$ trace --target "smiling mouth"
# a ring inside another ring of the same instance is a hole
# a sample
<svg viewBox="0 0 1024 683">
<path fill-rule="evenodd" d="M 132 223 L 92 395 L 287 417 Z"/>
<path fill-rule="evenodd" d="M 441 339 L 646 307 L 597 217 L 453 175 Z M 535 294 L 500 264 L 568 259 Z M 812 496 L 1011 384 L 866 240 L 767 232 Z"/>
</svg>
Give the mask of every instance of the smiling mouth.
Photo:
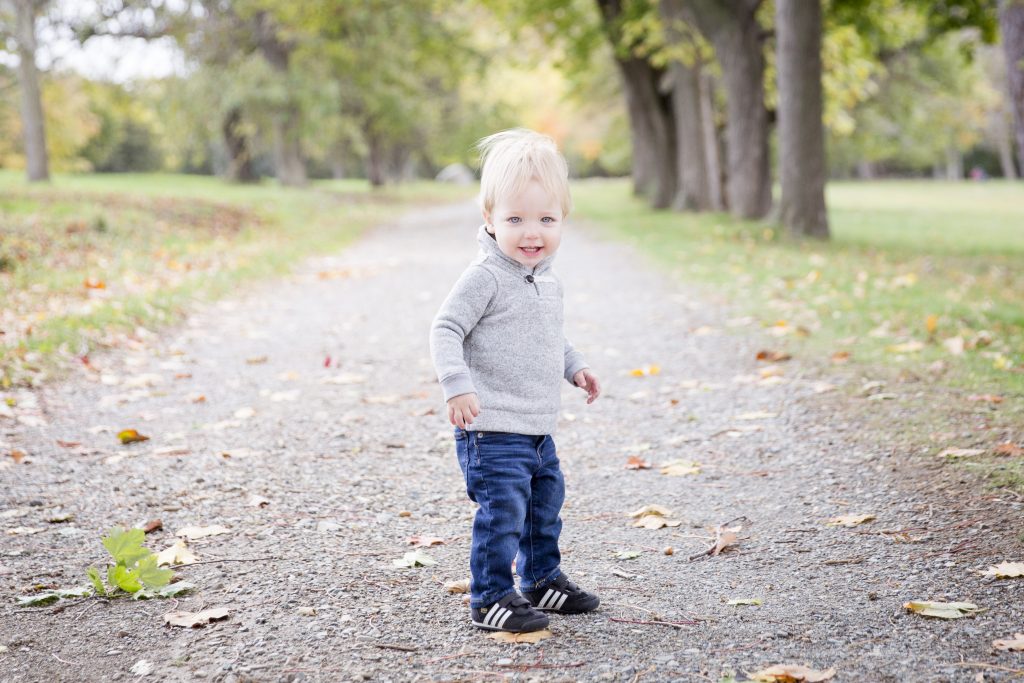
<svg viewBox="0 0 1024 683">
<path fill-rule="evenodd" d="M 542 248 L 540 247 L 520 247 L 518 248 L 528 254 L 534 255 L 540 252 Z"/>
</svg>

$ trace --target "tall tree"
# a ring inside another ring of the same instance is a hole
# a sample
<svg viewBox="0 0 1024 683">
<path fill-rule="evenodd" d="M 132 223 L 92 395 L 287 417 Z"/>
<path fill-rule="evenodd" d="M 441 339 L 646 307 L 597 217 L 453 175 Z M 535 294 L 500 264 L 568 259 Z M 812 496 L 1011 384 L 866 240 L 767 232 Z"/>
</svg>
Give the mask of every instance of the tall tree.
<svg viewBox="0 0 1024 683">
<path fill-rule="evenodd" d="M 1008 91 L 1015 123 L 1018 157 L 1024 167 L 1024 0 L 1002 0 L 999 15 L 1002 42 L 1005 55 Z"/>
<path fill-rule="evenodd" d="M 45 8 L 49 0 L 4 0 L 0 5 L 1 19 L 13 23 L 13 30 L 8 31 L 16 46 L 19 61 L 18 68 L 18 80 L 20 88 L 22 133 L 28 181 L 49 181 L 49 168 L 39 71 L 36 64 L 37 39 L 36 28 L 37 19 Z"/>
<path fill-rule="evenodd" d="M 821 44 L 822 34 L 822 13 L 820 0 L 776 0 L 776 15 L 778 95 L 779 157 L 781 192 L 779 216 L 782 223 L 795 235 L 828 238 L 829 232 L 824 196 L 824 188 L 827 170 L 824 145 Z"/>
<path fill-rule="evenodd" d="M 769 123 L 764 101 L 764 68 L 763 42 L 765 35 L 755 16 L 763 0 L 689 0 L 685 5 L 690 18 L 713 46 L 721 68 L 726 97 L 727 204 L 734 215 L 745 218 L 760 218 L 768 214 L 772 204 L 769 147 Z"/>
<path fill-rule="evenodd" d="M 663 92 L 661 88 L 665 70 L 654 67 L 647 58 L 635 54 L 632 40 L 624 36 L 622 28 L 628 11 L 641 12 L 651 11 L 647 4 L 638 0 L 597 0 L 605 32 L 614 49 L 627 104 L 633 147 L 633 175 L 634 191 L 649 198 L 650 204 L 656 208 L 667 208 L 672 204 L 677 188 L 676 134 L 670 93 Z"/>
</svg>

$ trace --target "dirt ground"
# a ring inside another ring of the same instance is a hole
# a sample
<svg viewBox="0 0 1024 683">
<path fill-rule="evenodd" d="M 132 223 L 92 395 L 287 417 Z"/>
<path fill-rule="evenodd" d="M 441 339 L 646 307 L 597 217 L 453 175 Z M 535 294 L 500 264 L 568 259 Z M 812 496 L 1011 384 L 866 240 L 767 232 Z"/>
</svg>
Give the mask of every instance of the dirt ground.
<svg viewBox="0 0 1024 683">
<path fill-rule="evenodd" d="M 567 482 L 562 548 L 565 573 L 604 601 L 596 614 L 552 618 L 552 637 L 533 645 L 499 643 L 471 627 L 464 595 L 447 593 L 443 583 L 467 578 L 472 513 L 428 354 L 428 325 L 451 284 L 475 253 L 476 211 L 463 205 L 419 211 L 378 229 L 344 252 L 311 260 L 286 280 L 263 283 L 216 304 L 202 306 L 179 328 L 159 333 L 140 330 L 125 348 L 91 357 L 91 365 L 37 393 L 15 392 L 17 406 L 0 411 L 0 442 L 29 456 L 0 466 L 0 681 L 208 680 L 223 681 L 688 681 L 738 680 L 774 664 L 801 664 L 835 672 L 834 681 L 1004 681 L 1024 676 L 1024 653 L 997 651 L 991 643 L 1024 630 L 1024 579 L 992 580 L 979 572 L 1002 561 L 1022 561 L 1022 502 L 898 447 L 899 423 L 889 435 L 865 431 L 860 415 L 891 408 L 826 387 L 798 358 L 767 370 L 755 353 L 774 344 L 755 320 L 737 317 L 720 302 L 707 300 L 624 245 L 600 240 L 583 226 L 570 227 L 554 267 L 565 283 L 567 333 L 603 380 L 605 395 L 589 408 L 583 392 L 565 385 L 562 422 L 555 437 Z M 147 536 L 148 548 L 163 550 L 182 527 L 222 525 L 229 531 L 190 544 L 201 562 L 176 571 L 197 590 L 172 600 L 79 599 L 39 608 L 18 608 L 14 599 L 40 585 L 68 588 L 85 584 L 85 569 L 106 563 L 101 537 L 113 525 L 140 526 L 158 518 L 163 527 Z M 914 600 L 971 602 L 986 610 L 968 619 L 944 620 L 911 613 L 902 604 Z M 163 625 L 165 612 L 226 607 L 230 618 L 193 629 Z M 438 562 L 430 567 L 396 568 L 416 534 L 445 540 L 423 550 Z M 635 529 L 628 514 L 646 505 L 663 505 L 679 526 Z M 711 546 L 722 523 L 740 526 L 737 541 L 717 556 L 689 560 Z M 674 459 L 699 463 L 699 473 L 671 476 L 660 471 Z M 840 515 L 875 515 L 875 520 L 850 528 L 825 525 Z M 122 447 L 115 434 L 130 427 L 151 440 Z M 625 469 L 633 455 L 654 465 L 649 469 Z M 650 365 L 661 372 L 637 377 L 631 371 Z M 757 599 L 761 605 L 730 605 L 728 601 Z"/>
</svg>

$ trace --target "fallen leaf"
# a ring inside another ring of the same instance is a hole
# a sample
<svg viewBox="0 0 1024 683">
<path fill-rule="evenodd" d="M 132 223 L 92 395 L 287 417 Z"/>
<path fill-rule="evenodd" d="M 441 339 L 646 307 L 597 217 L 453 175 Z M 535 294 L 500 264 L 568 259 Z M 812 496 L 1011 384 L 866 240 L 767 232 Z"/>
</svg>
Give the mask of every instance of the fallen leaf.
<svg viewBox="0 0 1024 683">
<path fill-rule="evenodd" d="M 229 612 L 227 608 L 213 608 L 198 612 L 176 611 L 167 613 L 163 615 L 165 623 L 169 625 L 185 627 L 189 628 L 202 626 L 215 621 L 223 620 L 229 618 Z"/>
<path fill-rule="evenodd" d="M 40 527 L 15 527 L 6 531 L 6 535 L 33 535 L 47 530 L 46 528 Z"/>
<path fill-rule="evenodd" d="M 974 394 L 967 397 L 967 400 L 973 402 L 984 402 L 998 404 L 1004 402 L 1004 397 L 999 395 L 987 394 Z"/>
<path fill-rule="evenodd" d="M 650 514 L 642 517 L 632 524 L 633 527 L 645 528 L 654 530 L 664 527 L 677 527 L 683 523 L 679 520 L 669 520 L 660 515 L 654 514 Z"/>
<path fill-rule="evenodd" d="M 1003 562 L 998 565 L 992 566 L 986 571 L 982 574 L 996 578 L 1019 578 L 1024 577 L 1024 562 Z"/>
<path fill-rule="evenodd" d="M 811 669 L 805 666 L 797 665 L 775 665 L 757 672 L 750 674 L 751 680 L 772 683 L 816 683 L 828 680 L 835 676 L 836 670 L 832 668 L 822 671 Z"/>
<path fill-rule="evenodd" d="M 311 606 L 301 606 L 296 609 L 296 613 L 302 616 L 314 616 L 318 613 L 315 608 Z"/>
<path fill-rule="evenodd" d="M 153 519 L 145 524 L 143 527 L 144 534 L 148 534 L 163 528 L 163 524 L 161 519 Z"/>
<path fill-rule="evenodd" d="M 9 456 L 13 459 L 16 464 L 20 464 L 24 461 L 27 462 L 31 462 L 30 460 L 26 460 L 27 456 L 24 450 L 17 449 L 13 449 L 9 452 Z"/>
<path fill-rule="evenodd" d="M 963 354 L 965 349 L 965 342 L 964 338 L 960 336 L 955 336 L 957 337 L 948 338 L 943 341 L 943 345 L 950 354 L 958 356 Z"/>
<path fill-rule="evenodd" d="M 757 353 L 756 358 L 758 361 L 771 362 L 783 362 L 791 359 L 791 355 L 789 353 L 772 350 L 762 350 Z"/>
<path fill-rule="evenodd" d="M 754 411 L 750 412 L 747 412 L 736 415 L 736 419 L 741 420 L 753 420 L 773 418 L 778 416 L 778 412 L 758 411 Z"/>
<path fill-rule="evenodd" d="M 270 499 L 256 495 L 254 495 L 249 498 L 247 504 L 249 507 L 253 507 L 262 508 L 267 507 L 271 503 Z"/>
<path fill-rule="evenodd" d="M 446 542 L 443 538 L 435 537 L 413 535 L 407 538 L 406 542 L 418 547 L 426 547 L 445 544 Z"/>
<path fill-rule="evenodd" d="M 708 554 L 712 556 L 717 556 L 726 548 L 736 544 L 738 540 L 738 533 L 742 527 L 740 526 L 725 528 L 723 529 L 721 526 L 716 529 L 716 543 L 710 550 Z"/>
<path fill-rule="evenodd" d="M 659 505 L 645 505 L 645 506 L 633 512 L 629 513 L 628 517 L 637 518 L 649 515 L 670 516 L 672 513 L 669 509 Z"/>
<path fill-rule="evenodd" d="M 255 410 L 251 407 L 244 407 L 237 409 L 234 413 L 234 417 L 241 420 L 252 418 L 255 414 Z"/>
<path fill-rule="evenodd" d="M 638 377 L 650 376 L 660 374 L 661 370 L 659 366 L 651 364 L 652 365 L 645 365 L 639 368 L 631 369 L 630 374 L 631 376 Z"/>
<path fill-rule="evenodd" d="M 872 514 L 856 515 L 844 515 L 832 518 L 825 524 L 828 526 L 834 526 L 853 527 L 876 519 L 876 515 Z"/>
<path fill-rule="evenodd" d="M 445 582 L 444 587 L 447 593 L 454 594 L 464 594 L 469 592 L 470 588 L 470 579 L 464 579 L 462 580 Z"/>
<path fill-rule="evenodd" d="M 1024 651 L 1024 633 L 1015 633 L 1012 639 L 1002 639 L 993 641 L 992 645 L 996 649 L 1010 651 Z"/>
<path fill-rule="evenodd" d="M 552 637 L 552 632 L 546 629 L 523 633 L 512 633 L 501 631 L 490 634 L 486 637 L 499 642 L 517 644 L 520 643 L 536 643 L 544 639 Z"/>
<path fill-rule="evenodd" d="M 888 346 L 886 350 L 891 353 L 913 353 L 922 350 L 925 346 L 923 342 L 917 340 L 913 340 L 908 342 Z"/>
<path fill-rule="evenodd" d="M 843 350 L 834 352 L 831 357 L 831 361 L 836 364 L 846 363 L 851 357 L 851 352 Z"/>
<path fill-rule="evenodd" d="M 763 600 L 759 599 L 731 599 L 725 604 L 733 606 L 743 606 L 747 605 L 754 606 L 758 606 L 762 605 Z"/>
<path fill-rule="evenodd" d="M 268 361 L 268 357 L 265 355 L 261 355 L 259 356 L 253 356 L 246 359 L 246 363 L 252 365 L 263 364 Z"/>
<path fill-rule="evenodd" d="M 952 602 L 948 603 L 923 601 L 912 601 L 903 604 L 904 608 L 923 615 L 947 619 L 954 619 L 968 616 L 972 616 L 982 610 L 972 603 L 960 602 Z"/>
<path fill-rule="evenodd" d="M 105 289 L 106 285 L 104 281 L 100 279 L 91 277 L 87 277 L 83 282 L 83 285 L 88 289 Z"/>
<path fill-rule="evenodd" d="M 782 377 L 785 374 L 783 369 L 777 365 L 770 365 L 759 369 L 758 374 L 762 379 L 766 379 Z"/>
<path fill-rule="evenodd" d="M 925 323 L 926 331 L 929 337 L 933 336 L 937 329 L 938 321 L 938 316 L 934 314 L 931 314 L 927 316 Z"/>
<path fill-rule="evenodd" d="M 1024 456 L 1024 448 L 1012 442 L 1007 442 L 997 446 L 994 450 L 994 454 L 1008 456 L 1019 457 Z"/>
<path fill-rule="evenodd" d="M 207 399 L 206 398 L 205 394 L 198 393 L 194 393 L 187 396 L 187 400 L 192 403 L 205 403 Z"/>
<path fill-rule="evenodd" d="M 701 472 L 699 463 L 683 459 L 676 459 L 662 464 L 660 471 L 661 475 L 674 476 L 695 475 Z"/>
<path fill-rule="evenodd" d="M 153 663 L 147 660 L 139 660 L 128 670 L 134 675 L 138 677 L 145 677 L 152 673 L 155 667 Z"/>
<path fill-rule="evenodd" d="M 175 535 L 183 537 L 189 540 L 195 540 L 211 536 L 226 534 L 232 532 L 229 528 L 219 525 L 206 526 L 208 527 L 189 526 L 178 530 Z"/>
<path fill-rule="evenodd" d="M 68 441 L 57 439 L 56 444 L 64 448 L 74 448 L 80 446 L 82 442 L 74 441 Z"/>
<path fill-rule="evenodd" d="M 425 553 L 417 550 L 405 553 L 402 558 L 393 560 L 393 566 L 401 568 L 412 568 L 422 566 L 432 566 L 437 564 L 436 560 Z"/>
<path fill-rule="evenodd" d="M 182 565 L 188 565 L 193 564 L 198 561 L 197 556 L 189 549 L 185 540 L 179 539 L 172 545 L 163 550 L 157 554 L 157 566 Z"/>
<path fill-rule="evenodd" d="M 642 554 L 638 551 L 617 551 L 614 556 L 618 559 L 623 559 L 625 560 L 634 559 L 640 556 Z"/>
<path fill-rule="evenodd" d="M 126 429 L 119 432 L 117 436 L 121 443 L 126 445 L 131 443 L 147 441 L 150 437 L 140 434 L 136 429 Z"/>
<path fill-rule="evenodd" d="M 652 467 L 652 463 L 640 457 L 640 456 L 633 455 L 628 458 L 624 467 L 627 469 L 637 470 L 642 469 L 649 469 Z"/>
<path fill-rule="evenodd" d="M 937 455 L 940 457 L 949 457 L 953 458 L 977 456 L 986 453 L 985 449 L 971 448 L 946 448 Z"/>
</svg>

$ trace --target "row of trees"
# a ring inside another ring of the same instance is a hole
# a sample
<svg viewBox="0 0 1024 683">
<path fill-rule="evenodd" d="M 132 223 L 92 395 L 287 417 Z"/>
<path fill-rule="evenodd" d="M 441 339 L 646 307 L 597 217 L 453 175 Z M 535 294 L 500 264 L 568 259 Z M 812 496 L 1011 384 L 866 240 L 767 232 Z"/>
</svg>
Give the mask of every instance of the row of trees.
<svg viewBox="0 0 1024 683">
<path fill-rule="evenodd" d="M 440 161 L 463 157 L 476 137 L 516 121 L 517 115 L 500 96 L 512 86 L 494 75 L 494 64 L 518 53 L 554 55 L 578 102 L 594 101 L 586 122 L 562 128 L 593 128 L 580 153 L 593 170 L 615 170 L 619 159 L 614 112 L 623 111 L 623 132 L 629 131 L 634 189 L 655 207 L 697 211 L 727 210 L 746 219 L 774 215 L 799 235 L 828 236 L 823 190 L 826 177 L 853 170 L 870 177 L 880 163 L 897 157 L 912 167 L 944 162 L 950 175 L 962 177 L 962 153 L 989 126 L 1004 177 L 1015 176 L 1010 126 L 999 128 L 1000 94 L 990 83 L 998 55 L 987 47 L 1001 32 L 1005 63 L 1002 87 L 1013 107 L 1019 156 L 1024 160 L 1024 0 L 945 0 L 475 0 L 363 0 L 359 2 L 260 0 L 101 0 L 92 14 L 61 16 L 52 0 L 0 0 L 0 39 L 18 54 L 21 132 L 30 179 L 48 177 L 45 95 L 34 58 L 40 21 L 84 42 L 103 36 L 174 39 L 188 59 L 190 73 L 134 91 L 134 100 L 158 101 L 158 122 L 147 122 L 126 103 L 92 109 L 97 122 L 81 153 L 94 168 L 113 167 L 127 153 L 145 156 L 147 125 L 174 139 L 177 168 L 207 169 L 211 145 L 222 151 L 221 171 L 236 181 L 253 180 L 265 165 L 285 184 L 305 183 L 311 161 L 340 174 L 352 171 L 353 159 L 374 184 L 436 167 Z M 94 103 L 121 99 L 100 88 L 87 88 Z M 539 101 L 555 96 L 537 86 L 521 98 Z M 781 184 L 781 201 L 772 206 L 773 175 Z M 610 89 L 607 65 L 614 64 L 619 87 Z M 125 117 L 116 136 L 110 111 Z M 506 47 L 496 37 L 504 32 L 515 37 Z M 524 50 L 539 34 L 545 43 Z"/>
</svg>

